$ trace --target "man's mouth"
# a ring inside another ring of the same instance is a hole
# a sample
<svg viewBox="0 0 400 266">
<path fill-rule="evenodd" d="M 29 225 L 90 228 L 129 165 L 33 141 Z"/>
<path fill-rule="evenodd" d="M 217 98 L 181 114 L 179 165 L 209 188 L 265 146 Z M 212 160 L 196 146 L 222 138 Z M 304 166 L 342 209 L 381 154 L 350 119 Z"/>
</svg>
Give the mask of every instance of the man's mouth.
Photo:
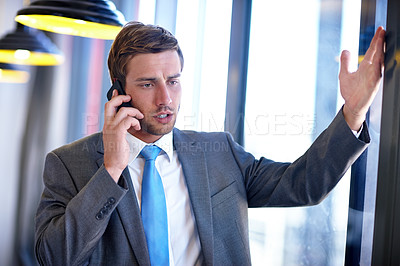
<svg viewBox="0 0 400 266">
<path fill-rule="evenodd" d="M 163 124 L 166 124 L 172 121 L 173 115 L 173 113 L 167 112 L 163 112 L 161 113 L 160 113 L 154 116 L 155 119 L 159 122 Z"/>
<path fill-rule="evenodd" d="M 157 117 L 163 119 L 161 118 L 165 118 L 169 115 L 167 114 L 160 114 L 162 115 L 158 115 Z"/>
</svg>

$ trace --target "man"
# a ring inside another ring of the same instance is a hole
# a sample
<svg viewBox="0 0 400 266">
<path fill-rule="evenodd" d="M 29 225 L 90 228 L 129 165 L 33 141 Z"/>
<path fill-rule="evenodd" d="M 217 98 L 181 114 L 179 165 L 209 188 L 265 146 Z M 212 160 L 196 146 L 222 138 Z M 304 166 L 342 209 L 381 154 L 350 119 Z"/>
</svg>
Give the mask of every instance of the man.
<svg viewBox="0 0 400 266">
<path fill-rule="evenodd" d="M 249 246 L 247 207 L 286 206 L 300 206 L 318 204 L 337 183 L 350 166 L 365 149 L 369 140 L 367 127 L 364 122 L 367 111 L 378 89 L 383 69 L 384 29 L 378 29 L 358 71 L 352 74 L 348 70 L 350 53 L 344 51 L 341 56 L 340 87 L 345 104 L 328 128 L 319 136 L 306 153 L 292 164 L 275 162 L 264 158 L 257 160 L 232 140 L 231 135 L 224 133 L 204 133 L 181 131 L 174 127 L 180 104 L 181 94 L 180 76 L 183 66 L 183 55 L 175 38 L 163 28 L 131 22 L 124 27 L 116 38 L 110 51 L 108 64 L 112 81 L 121 83 L 127 95 L 121 95 L 115 90 L 111 99 L 105 106 L 105 119 L 103 131 L 60 148 L 48 154 L 45 165 L 44 180 L 45 187 L 36 217 L 36 253 L 39 263 L 46 265 L 147 265 L 159 263 L 153 261 L 152 244 L 148 237 L 147 222 L 141 214 L 143 208 L 142 180 L 148 161 L 140 155 L 144 146 L 155 145 L 163 149 L 157 159 L 157 173 L 161 176 L 167 215 L 167 254 L 163 263 L 174 265 L 251 265 Z M 124 103 L 130 103 L 132 107 L 117 108 Z M 161 212 L 150 219 L 159 218 Z"/>
</svg>

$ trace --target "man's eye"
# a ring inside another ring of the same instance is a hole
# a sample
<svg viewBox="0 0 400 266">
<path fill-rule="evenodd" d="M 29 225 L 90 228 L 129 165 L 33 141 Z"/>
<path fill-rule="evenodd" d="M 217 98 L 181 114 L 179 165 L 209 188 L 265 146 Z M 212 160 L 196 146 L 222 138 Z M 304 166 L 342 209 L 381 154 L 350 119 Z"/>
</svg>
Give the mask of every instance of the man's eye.
<svg viewBox="0 0 400 266">
<path fill-rule="evenodd" d="M 174 85 L 178 84 L 178 81 L 177 80 L 174 80 L 170 81 L 171 86 L 172 85 Z"/>
<path fill-rule="evenodd" d="M 150 88 L 151 86 L 151 84 L 149 83 L 145 84 L 143 84 L 143 87 L 146 88 Z"/>
</svg>

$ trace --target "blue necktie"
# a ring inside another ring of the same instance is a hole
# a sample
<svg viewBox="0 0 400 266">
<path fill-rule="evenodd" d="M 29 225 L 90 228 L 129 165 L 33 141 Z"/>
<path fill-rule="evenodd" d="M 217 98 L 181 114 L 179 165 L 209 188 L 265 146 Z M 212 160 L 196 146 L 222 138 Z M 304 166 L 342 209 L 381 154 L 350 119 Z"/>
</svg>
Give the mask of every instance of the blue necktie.
<svg viewBox="0 0 400 266">
<path fill-rule="evenodd" d="M 141 152 L 141 154 L 146 160 L 144 168 L 142 184 L 141 207 L 141 213 L 150 259 L 151 265 L 169 265 L 168 236 L 168 228 L 166 202 L 161 178 L 155 166 L 155 160 L 161 150 L 158 146 L 145 146 Z"/>
</svg>

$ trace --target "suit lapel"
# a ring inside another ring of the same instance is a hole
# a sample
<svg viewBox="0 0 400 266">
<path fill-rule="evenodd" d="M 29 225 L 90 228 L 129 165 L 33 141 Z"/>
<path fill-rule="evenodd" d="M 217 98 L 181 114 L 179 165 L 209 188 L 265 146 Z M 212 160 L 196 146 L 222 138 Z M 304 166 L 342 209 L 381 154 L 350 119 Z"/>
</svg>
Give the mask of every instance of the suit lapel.
<svg viewBox="0 0 400 266">
<path fill-rule="evenodd" d="M 125 168 L 122 175 L 128 183 L 129 191 L 121 201 L 117 207 L 117 211 L 120 217 L 126 233 L 139 264 L 142 265 L 150 265 L 145 235 L 143 226 L 140 214 L 140 210 L 132 183 L 128 168 Z"/>
<path fill-rule="evenodd" d="M 140 211 L 131 179 L 128 168 L 125 168 L 122 174 L 124 178 L 128 185 L 128 191 L 116 208 L 117 213 L 125 230 L 127 236 L 139 265 L 150 265 L 145 235 L 141 218 Z M 104 162 L 104 157 L 102 156 L 97 162 L 99 168 Z M 99 145 L 98 152 L 104 155 L 103 146 L 101 141 L 101 145 Z"/>
<path fill-rule="evenodd" d="M 201 145 L 185 134 L 177 129 L 174 129 L 174 146 L 177 152 L 184 174 L 188 189 L 189 195 L 193 209 L 205 262 L 206 265 L 213 265 L 213 238 L 212 215 L 210 193 L 207 168 L 204 151 L 202 150 Z"/>
</svg>

